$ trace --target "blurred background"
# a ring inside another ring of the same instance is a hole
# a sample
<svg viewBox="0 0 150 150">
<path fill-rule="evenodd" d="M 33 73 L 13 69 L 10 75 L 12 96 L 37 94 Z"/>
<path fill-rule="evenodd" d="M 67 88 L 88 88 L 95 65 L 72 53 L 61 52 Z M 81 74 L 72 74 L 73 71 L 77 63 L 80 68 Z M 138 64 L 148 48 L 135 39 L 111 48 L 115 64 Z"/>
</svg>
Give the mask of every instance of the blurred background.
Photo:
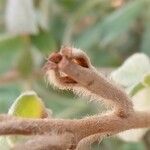
<svg viewBox="0 0 150 150">
<path fill-rule="evenodd" d="M 150 55 L 150 0 L 83 0 L 85 1 L 77 0 L 0 0 L 0 113 L 6 113 L 13 102 L 20 94 L 22 92 L 26 90 L 34 90 L 42 99 L 47 107 L 53 110 L 54 117 L 61 118 L 79 118 L 101 112 L 104 107 L 100 104 L 90 103 L 77 97 L 72 92 L 55 90 L 45 82 L 45 78 L 42 72 L 42 67 L 48 56 L 51 52 L 59 50 L 62 45 L 67 45 L 76 47 L 86 51 L 89 55 L 93 64 L 98 68 L 107 71 L 117 67 L 130 55 L 136 52 L 143 52 Z M 150 150 L 150 139 L 146 134 L 140 142 L 125 142 L 117 138 L 112 138 L 105 140 L 98 146 L 97 144 L 93 144 L 93 149 L 110 150 Z"/>
</svg>

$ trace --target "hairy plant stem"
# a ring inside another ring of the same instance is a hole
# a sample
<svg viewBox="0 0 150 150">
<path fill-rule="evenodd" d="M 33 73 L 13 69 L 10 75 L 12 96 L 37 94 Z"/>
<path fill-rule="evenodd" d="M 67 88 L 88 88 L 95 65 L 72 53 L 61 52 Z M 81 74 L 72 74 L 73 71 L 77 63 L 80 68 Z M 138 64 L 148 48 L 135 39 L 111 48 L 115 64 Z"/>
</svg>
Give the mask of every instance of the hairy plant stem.
<svg viewBox="0 0 150 150">
<path fill-rule="evenodd" d="M 42 147 L 47 145 L 47 149 L 59 150 L 62 148 L 66 149 L 66 145 L 70 149 L 82 147 L 85 142 L 92 142 L 98 139 L 98 135 L 116 134 L 126 130 L 141 128 L 150 128 L 150 112 L 142 111 L 138 111 L 134 110 L 132 102 L 125 92 L 121 88 L 111 81 L 110 81 L 97 72 L 95 68 L 91 65 L 87 56 L 85 53 L 73 48 L 68 49 L 64 48 L 64 51 L 61 51 L 61 53 L 52 54 L 49 59 L 46 65 L 47 73 L 49 75 L 51 82 L 60 88 L 60 86 L 64 88 L 74 90 L 72 91 L 78 90 L 84 94 L 94 95 L 96 99 L 100 100 L 103 99 L 106 104 L 112 106 L 114 111 L 101 115 L 96 115 L 88 117 L 81 119 L 54 119 L 50 118 L 38 119 L 29 119 L 17 118 L 12 116 L 4 115 L 0 115 L 0 135 L 28 135 L 41 136 L 37 140 L 42 144 L 36 144 L 36 139 L 32 140 L 24 144 L 18 145 L 19 149 L 25 150 L 25 146 L 30 148 L 31 142 L 35 143 L 35 147 L 38 146 Z M 57 144 L 54 146 L 47 138 L 51 137 L 53 134 L 60 139 L 66 135 L 70 137 L 68 140 L 60 141 L 61 145 Z M 65 72 L 66 77 L 60 75 Z M 40 150 L 40 148 L 35 149 L 30 150 Z"/>
<path fill-rule="evenodd" d="M 1 122 L 0 127 L 0 135 L 18 134 L 29 135 L 36 135 L 36 134 L 40 135 L 48 133 L 50 133 L 54 130 L 58 132 L 59 133 L 70 132 L 75 135 L 77 141 L 81 140 L 83 138 L 94 134 L 107 132 L 109 133 L 114 132 L 119 133 L 119 132 L 131 129 L 141 128 L 145 128 L 150 127 L 150 112 L 133 112 L 129 117 L 125 118 L 121 118 L 117 116 L 114 114 L 109 114 L 97 116 L 92 116 L 87 118 L 70 120 L 68 119 L 23 119 L 21 118 L 9 120 Z"/>
</svg>

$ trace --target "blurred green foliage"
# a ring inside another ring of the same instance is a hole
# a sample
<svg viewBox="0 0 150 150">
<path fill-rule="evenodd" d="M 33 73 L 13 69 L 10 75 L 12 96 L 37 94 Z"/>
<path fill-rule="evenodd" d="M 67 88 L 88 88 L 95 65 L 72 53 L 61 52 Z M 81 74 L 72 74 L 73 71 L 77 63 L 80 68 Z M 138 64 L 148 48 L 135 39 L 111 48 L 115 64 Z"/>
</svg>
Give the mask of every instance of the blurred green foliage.
<svg viewBox="0 0 150 150">
<path fill-rule="evenodd" d="M 41 69 L 49 53 L 58 50 L 63 45 L 69 45 L 81 48 L 87 52 L 92 59 L 92 63 L 98 67 L 118 67 L 130 54 L 137 52 L 143 52 L 150 55 L 150 0 L 83 0 L 85 1 L 77 0 L 49 0 L 48 11 L 45 12 L 48 20 L 48 28 L 39 27 L 39 33 L 35 35 L 27 34 L 29 35 L 19 35 L 15 36 L 6 31 L 5 22 L 5 16 L 7 1 L 5 0 L 0 0 L 0 112 L 3 113 L 8 111 L 8 109 L 21 92 L 32 89 L 37 92 L 44 101 L 46 106 L 52 109 L 55 117 L 68 118 L 78 118 L 96 113 L 102 111 L 102 106 L 94 103 L 89 105 L 86 101 L 81 101 L 80 98 L 75 97 L 71 92 L 66 92 L 53 89 L 45 83 L 43 74 L 41 76 Z M 105 140 L 100 144 L 99 149 L 108 150 L 116 149 L 123 150 L 144 150 L 146 149 L 143 143 L 126 143 L 115 138 L 116 139 L 111 139 Z M 5 83 L 1 81 L 6 77 L 6 73 L 10 73 L 15 70 L 20 76 L 18 78 Z M 33 0 L 37 8 L 37 16 L 42 23 L 42 19 L 38 15 L 38 10 L 40 10 L 40 4 L 43 0 Z M 46 2 L 44 8 L 47 8 Z"/>
</svg>

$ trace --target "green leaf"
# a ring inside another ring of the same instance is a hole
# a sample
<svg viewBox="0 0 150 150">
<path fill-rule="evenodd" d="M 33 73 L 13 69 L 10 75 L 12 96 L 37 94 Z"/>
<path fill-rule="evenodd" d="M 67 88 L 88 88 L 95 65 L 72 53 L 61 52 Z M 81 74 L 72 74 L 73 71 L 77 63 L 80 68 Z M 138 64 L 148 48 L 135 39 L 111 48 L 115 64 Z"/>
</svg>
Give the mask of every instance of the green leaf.
<svg viewBox="0 0 150 150">
<path fill-rule="evenodd" d="M 10 108 L 8 114 L 20 117 L 27 118 L 42 118 L 46 116 L 44 115 L 47 115 L 46 109 L 42 101 L 35 92 L 31 91 L 27 91 L 29 92 L 26 92 L 22 94 L 18 97 Z M 8 144 L 11 146 L 12 146 L 18 142 L 23 142 L 27 140 L 28 138 L 29 137 L 19 136 L 12 136 L 14 137 L 8 136 L 7 139 Z"/>
<path fill-rule="evenodd" d="M 110 42 L 122 33 L 128 29 L 137 18 L 139 14 L 143 11 L 144 1 L 140 0 L 142 1 L 134 1 L 130 2 L 122 8 L 121 8 L 117 10 L 113 13 L 104 19 L 103 21 L 99 21 L 95 26 L 93 26 L 81 35 L 79 37 L 77 40 L 77 46 L 81 47 L 82 48 L 88 48 L 92 46 L 94 44 L 100 42 L 103 44 L 107 44 Z"/>
<path fill-rule="evenodd" d="M 10 108 L 8 114 L 21 117 L 32 118 L 42 118 L 45 112 L 45 107 L 41 99 L 39 98 L 35 92 L 31 91 L 27 92 L 26 92 L 19 96 Z"/>
</svg>

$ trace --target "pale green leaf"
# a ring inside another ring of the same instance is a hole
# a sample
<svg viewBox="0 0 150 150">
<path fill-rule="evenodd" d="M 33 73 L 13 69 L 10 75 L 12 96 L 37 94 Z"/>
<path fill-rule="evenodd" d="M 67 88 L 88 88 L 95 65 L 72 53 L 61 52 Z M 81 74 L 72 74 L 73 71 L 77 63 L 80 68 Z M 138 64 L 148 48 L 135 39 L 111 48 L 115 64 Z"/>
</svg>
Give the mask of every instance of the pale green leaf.
<svg viewBox="0 0 150 150">
<path fill-rule="evenodd" d="M 142 140 L 142 138 L 144 135 L 148 130 L 149 129 L 132 129 L 134 130 L 125 131 L 118 134 L 118 137 L 123 140 L 127 142 L 140 142 L 138 141 Z"/>
<path fill-rule="evenodd" d="M 10 148 L 5 137 L 0 137 L 0 149 L 3 150 L 9 150 Z"/>
<path fill-rule="evenodd" d="M 119 84 L 125 87 L 133 87 L 131 86 L 136 85 L 141 81 L 142 81 L 144 75 L 150 71 L 150 60 L 148 56 L 144 54 L 140 53 L 137 53 L 133 55 L 126 60 L 123 64 L 123 65 L 113 72 L 111 74 L 111 78 Z"/>
</svg>

